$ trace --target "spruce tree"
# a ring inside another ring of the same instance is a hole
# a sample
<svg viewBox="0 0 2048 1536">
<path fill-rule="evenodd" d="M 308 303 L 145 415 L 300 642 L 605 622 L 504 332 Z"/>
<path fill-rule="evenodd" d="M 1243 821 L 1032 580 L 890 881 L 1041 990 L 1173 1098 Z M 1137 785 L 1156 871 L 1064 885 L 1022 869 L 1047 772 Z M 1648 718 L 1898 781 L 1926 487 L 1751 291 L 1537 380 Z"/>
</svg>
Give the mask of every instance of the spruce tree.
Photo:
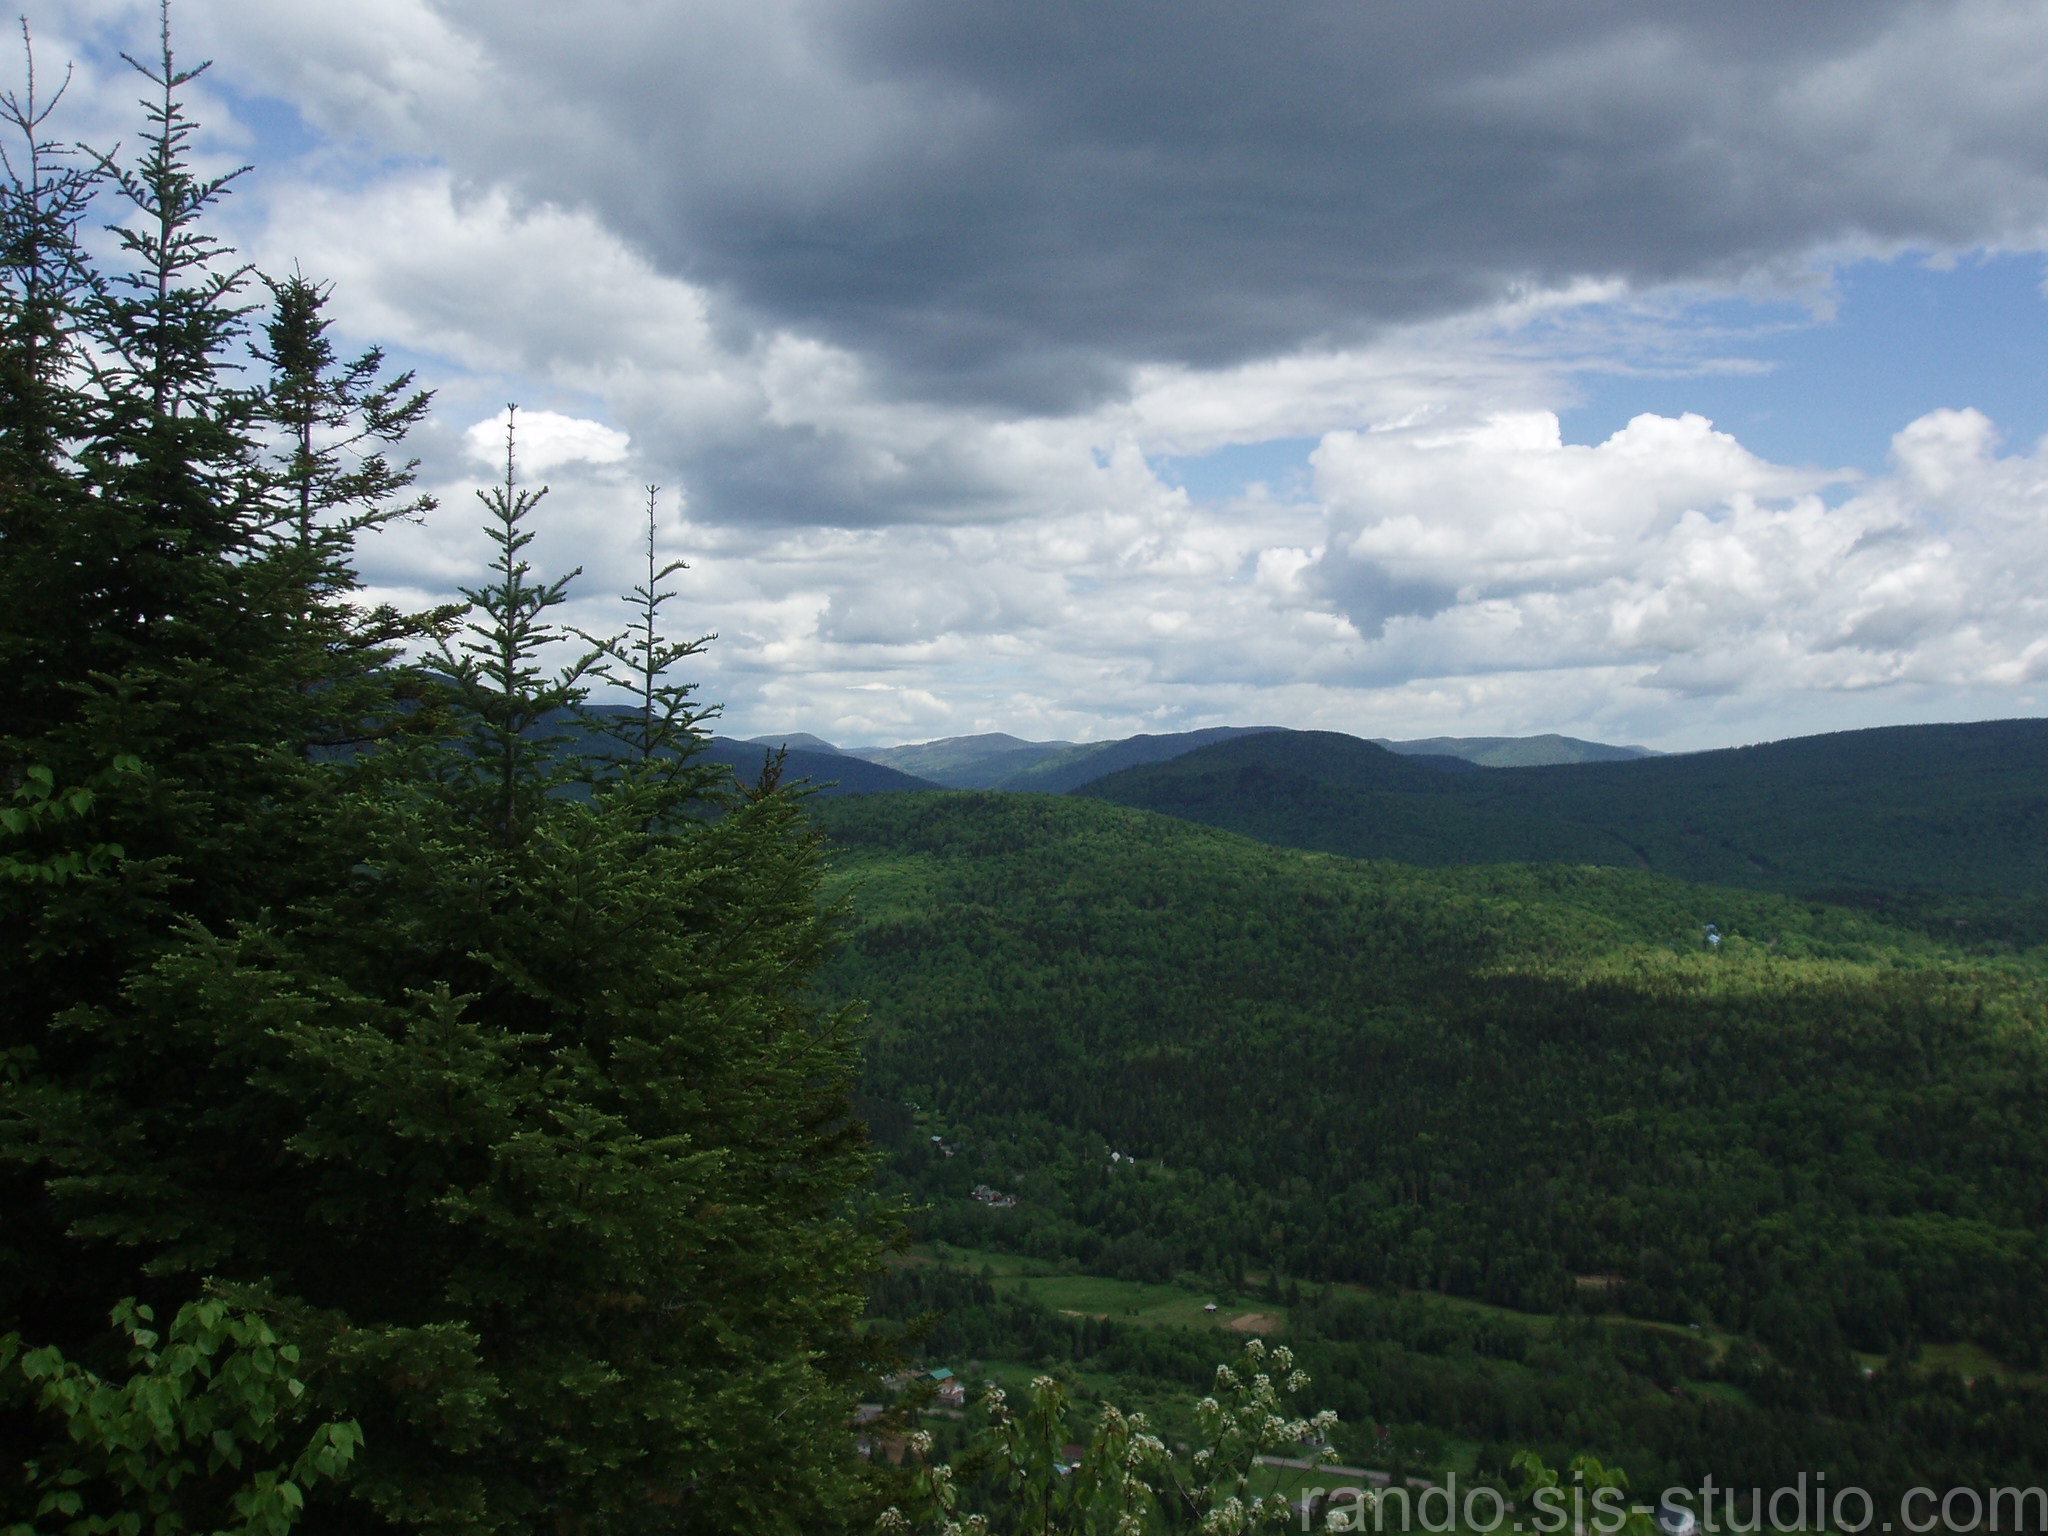
<svg viewBox="0 0 2048 1536">
<path fill-rule="evenodd" d="M 156 1275 L 208 1279 L 242 1305 L 275 1311 L 305 1352 L 322 1402 L 365 1428 L 350 1496 L 385 1522 L 489 1532 L 551 1528 L 793 1530 L 827 1520 L 850 1473 L 845 1419 L 861 1346 L 852 1331 L 879 1241 L 854 1216 L 871 1160 L 849 1099 L 858 1055 L 853 1013 L 820 1014 L 808 991 L 838 918 L 817 903 L 821 850 L 787 789 L 711 791 L 693 777 L 651 781 L 601 757 L 580 763 L 585 794 L 559 794 L 580 760 L 558 748 L 482 756 L 499 738 L 482 718 L 455 748 L 393 748 L 342 802 L 355 863 L 349 880 L 284 914 L 188 938 L 133 981 L 108 1035 L 121 1045 L 93 1086 L 40 1104 L 41 1150 L 62 1173 L 51 1189 L 72 1228 L 147 1254 Z M 542 595 L 560 589 L 521 568 L 533 499 L 513 483 L 496 499 L 501 581 L 483 586 L 472 642 L 495 668 L 497 719 L 545 723 L 577 686 L 540 662 Z"/>
<path fill-rule="evenodd" d="M 235 178 L 194 175 L 185 91 L 202 70 L 178 66 L 165 21 L 155 58 L 131 62 L 148 85 L 140 158 L 61 154 L 47 136 L 48 106 L 31 93 L 4 104 L 19 137 L 1 202 L 7 236 L 0 282 L 0 662 L 0 784 L 23 814 L 6 850 L 11 870 L 72 875 L 0 881 L 0 1006 L 12 1068 L 0 1119 L 7 1220 L 0 1224 L 0 1316 L 51 1344 L 100 1335 L 113 1300 L 148 1289 L 134 1254 L 69 1244 L 49 1193 L 36 1104 L 96 1077 L 121 1046 L 127 982 L 192 924 L 218 930 L 339 878 L 322 860 L 346 856 L 326 835 L 337 787 L 308 751 L 392 710 L 391 646 L 409 626 L 389 615 L 359 616 L 348 602 L 352 577 L 332 540 L 311 557 L 281 531 L 280 496 L 291 466 L 266 463 L 267 395 L 234 379 L 247 322 L 245 273 L 203 225 Z M 87 259 L 78 235 L 96 193 L 112 198 L 122 261 L 109 271 Z"/>
<path fill-rule="evenodd" d="M 306 749 L 389 712 L 392 648 L 419 626 L 390 614 L 358 615 L 342 542 L 327 537 L 311 552 L 289 535 L 292 462 L 267 463 L 264 439 L 290 427 L 272 408 L 291 399 L 287 372 L 272 392 L 235 381 L 247 324 L 247 274 L 203 227 L 235 178 L 194 175 L 183 92 L 203 70 L 178 67 L 165 26 L 158 57 L 135 65 L 149 85 L 141 157 L 131 166 L 102 155 L 67 164 L 43 141 L 43 106 L 19 100 L 9 112 L 29 149 L 3 196 L 10 237 L 0 278 L 0 376 L 9 382 L 0 416 L 0 772 L 11 789 L 40 766 L 62 787 L 93 790 L 93 817 L 40 823 L 27 845 L 38 860 L 62 859 L 78 845 L 121 847 L 122 863 L 97 884 L 0 890 L 0 924 L 12 937 L 0 1003 L 53 1019 L 69 1006 L 107 1006 L 127 972 L 189 918 L 215 922 L 255 913 L 324 878 L 315 856 L 332 784 L 311 769 Z M 112 194 L 124 263 L 109 273 L 85 259 L 77 233 L 94 190 Z M 378 485 L 318 485 L 329 505 L 361 491 L 372 499 L 355 514 L 375 521 L 406 477 L 398 470 Z M 29 1040 L 49 1066 L 54 1041 Z"/>
<path fill-rule="evenodd" d="M 676 805 L 687 805 L 729 783 L 727 769 L 701 759 L 718 706 L 698 700 L 696 684 L 674 675 L 678 665 L 703 653 L 717 636 L 708 634 L 688 639 L 672 638 L 662 629 L 663 611 L 679 594 L 664 583 L 688 566 L 680 558 L 663 562 L 659 551 L 659 486 L 646 487 L 644 543 L 646 578 L 623 597 L 632 615 L 627 630 L 605 637 L 576 632 L 589 646 L 588 675 L 604 682 L 629 702 L 585 710 L 582 723 L 598 753 L 612 760 L 605 791 L 623 805 L 629 798 L 640 805 L 650 830 L 672 814 Z M 779 779 L 779 768 L 755 787 L 759 790 Z"/>
<path fill-rule="evenodd" d="M 418 460 L 395 464 L 386 456 L 423 420 L 432 402 L 431 392 L 416 388 L 412 371 L 386 377 L 384 352 L 375 346 L 345 363 L 336 353 L 325 311 L 331 290 L 296 271 L 285 279 L 264 279 L 273 304 L 256 356 L 272 368 L 265 415 L 282 431 L 286 451 L 276 476 L 288 535 L 303 553 L 331 550 L 341 575 L 358 536 L 393 520 L 421 518 L 436 505 L 429 495 L 396 502 L 412 485 Z"/>
<path fill-rule="evenodd" d="M 851 1108 L 857 1017 L 819 1009 L 809 990 L 840 916 L 820 903 L 821 853 L 798 799 L 769 780 L 745 790 L 696 769 L 697 713 L 668 668 L 693 650 L 658 631 L 660 569 L 650 570 L 645 629 L 550 668 L 562 582 L 532 575 L 524 553 L 537 500 L 509 476 L 487 499 L 500 558 L 440 682 L 396 663 L 393 648 L 443 633 L 449 615 L 360 614 L 352 605 L 351 540 L 407 505 L 403 464 L 353 480 L 326 450 L 360 428 L 382 454 L 425 407 L 413 390 L 324 350 L 323 290 L 284 279 L 260 343 L 251 335 L 245 276 L 205 233 L 204 215 L 229 184 L 191 174 L 184 87 L 166 35 L 148 64 L 150 130 L 134 167 L 99 158 L 74 169 L 130 209 L 121 270 L 97 272 L 72 238 L 83 210 L 62 178 L 13 182 L 13 205 L 44 210 L 38 239 L 8 245 L 0 441 L 0 645 L 38 665 L 0 678 L 0 770 L 9 788 L 45 787 L 72 811 L 27 819 L 0 848 L 23 869 L 69 872 L 1 883 L 0 1327 L 99 1370 L 108 1314 L 132 1296 L 168 1316 L 209 1293 L 298 1348 L 313 1417 L 363 1427 L 347 1484 L 321 1483 L 309 1525 L 478 1532 L 812 1529 L 831 1524 L 851 1468 L 847 1413 L 863 1350 L 853 1326 L 886 1224 L 860 1215 L 871 1155 Z M 595 668 L 641 663 L 640 720 L 664 733 L 642 755 L 583 750 L 599 728 L 575 720 Z M 0 1414 L 0 1465 L 31 1459 L 50 1427 L 21 1404 Z M 271 368 L 268 386 L 237 384 L 229 368 L 253 343 Z M 3 1482 L 0 1517 L 33 1518 Z M 78 274 L 58 300 L 36 271 Z M 63 600 L 12 605 L 52 581 Z"/>
<path fill-rule="evenodd" d="M 494 552 L 490 582 L 462 590 L 471 615 L 459 639 L 442 641 L 437 659 L 451 682 L 465 730 L 454 752 L 444 754 L 447 780 L 458 787 L 507 848 L 517 846 L 536 818 L 545 799 L 585 774 L 579 758 L 562 750 L 578 739 L 573 717 L 588 693 L 586 678 L 594 658 L 584 655 L 551 672 L 545 657 L 573 634 L 553 623 L 548 615 L 568 601 L 568 589 L 581 567 L 549 581 L 536 579 L 525 553 L 535 537 L 527 523 L 548 492 L 520 487 L 516 462 L 516 407 L 507 407 L 503 482 L 477 492 Z"/>
</svg>

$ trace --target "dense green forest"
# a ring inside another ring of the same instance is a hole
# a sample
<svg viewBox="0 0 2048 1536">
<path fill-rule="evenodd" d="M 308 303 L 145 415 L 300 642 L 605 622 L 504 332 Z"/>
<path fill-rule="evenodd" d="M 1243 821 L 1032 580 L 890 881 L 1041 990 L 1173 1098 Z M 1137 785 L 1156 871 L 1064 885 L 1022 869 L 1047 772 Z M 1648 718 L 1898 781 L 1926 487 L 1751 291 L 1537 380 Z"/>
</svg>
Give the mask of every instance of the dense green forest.
<svg viewBox="0 0 2048 1536">
<path fill-rule="evenodd" d="M 860 919 L 827 984 L 871 1000 L 875 1021 L 863 1104 L 901 1188 L 930 1203 L 925 1232 L 963 1247 L 1017 1251 L 1129 1278 L 1197 1277 L 1226 1289 L 1261 1271 L 1300 1285 L 1432 1290 L 1545 1316 L 1574 1308 L 1728 1330 L 1761 1345 L 1771 1392 L 1808 1406 L 1863 1378 L 1855 1357 L 1907 1359 L 1925 1343 L 1969 1341 L 2023 1376 L 2048 1364 L 2048 1112 L 2042 976 L 2031 958 L 1977 956 L 1874 914 L 1772 893 L 1702 886 L 1636 870 L 1554 864 L 1428 870 L 1290 851 L 1081 797 L 927 793 L 840 800 L 814 808 Z M 1699 1439 L 1654 1448 L 1662 1466 L 1749 1433 L 1758 1447 L 1784 1443 L 1759 1422 L 1739 1432 L 1703 1406 Z M 971 1198 L 981 1185 L 1016 1196 L 1013 1208 Z"/>
<path fill-rule="evenodd" d="M 1357 738 L 1328 733 L 1259 734 L 1198 749 L 1170 761 L 1127 769 L 1080 787 L 1080 794 L 1202 822 L 1281 845 L 1426 865 L 1550 859 L 1648 869 L 1696 881 L 1907 907 L 1994 933 L 2037 932 L 2048 880 L 2048 721 L 2013 720 L 1856 731 L 1683 756 L 1437 774 Z"/>
</svg>

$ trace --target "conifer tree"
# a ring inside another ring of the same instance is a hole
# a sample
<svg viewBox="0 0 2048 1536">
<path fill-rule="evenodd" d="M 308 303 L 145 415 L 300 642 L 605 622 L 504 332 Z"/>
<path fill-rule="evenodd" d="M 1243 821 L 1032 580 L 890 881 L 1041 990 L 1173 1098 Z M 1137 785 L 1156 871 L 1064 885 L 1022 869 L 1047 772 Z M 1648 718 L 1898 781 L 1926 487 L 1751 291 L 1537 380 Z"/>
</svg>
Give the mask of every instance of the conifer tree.
<svg viewBox="0 0 2048 1536">
<path fill-rule="evenodd" d="M 506 411 L 504 478 L 500 484 L 477 492 L 494 552 L 491 582 L 462 590 L 472 613 L 461 639 L 441 643 L 438 660 L 451 681 L 467 731 L 457 750 L 447 757 L 452 781 L 464 787 L 507 848 L 516 846 L 534 820 L 542 799 L 581 776 L 585 766 L 564 748 L 577 738 L 572 726 L 575 711 L 587 695 L 586 677 L 594 659 L 585 655 L 552 672 L 543 658 L 573 633 L 550 622 L 549 613 L 564 604 L 579 567 L 552 581 L 536 581 L 526 553 L 535 536 L 527 522 L 548 492 L 521 488 L 516 467 L 516 406 Z"/>
<path fill-rule="evenodd" d="M 417 415 L 416 394 L 324 351 L 323 290 L 273 285 L 268 388 L 234 385 L 226 369 L 251 343 L 241 272 L 202 226 L 227 183 L 193 175 L 179 69 L 165 34 L 147 75 L 151 129 L 132 168 L 101 157 L 81 169 L 130 208 L 125 269 L 105 275 L 70 249 L 82 279 L 47 320 L 6 332 L 8 379 L 45 378 L 50 399 L 0 402 L 0 598 L 57 573 L 65 605 L 0 609 L 9 654 L 52 656 L 45 673 L 0 680 L 0 770 L 9 788 L 43 785 L 66 812 L 26 818 L 0 851 L 31 872 L 78 851 L 70 876 L 1 883 L 0 1327 L 104 1374 L 104 1319 L 130 1296 L 168 1316 L 209 1294 L 298 1348 L 313 1419 L 362 1425 L 346 1487 L 320 1483 L 309 1526 L 488 1533 L 820 1529 L 852 1472 L 846 1421 L 862 1347 L 852 1328 L 885 1226 L 860 1215 L 870 1152 L 850 1109 L 857 1017 L 818 1009 L 809 987 L 839 921 L 819 900 L 820 850 L 796 798 L 767 781 L 743 792 L 687 766 L 698 715 L 669 668 L 694 649 L 661 636 L 656 566 L 642 635 L 550 669 L 565 581 L 533 575 L 525 556 L 537 496 L 508 478 L 486 497 L 501 556 L 466 636 L 445 648 L 442 711 L 401 707 L 432 686 L 391 661 L 395 643 L 436 633 L 446 616 L 356 615 L 350 540 L 405 507 L 403 465 L 357 478 L 330 450 L 358 431 L 383 454 Z M 640 709 L 666 735 L 630 764 L 570 727 L 595 666 L 643 665 Z M 45 1427 L 19 1409 L 0 1411 L 0 1467 L 33 1458 Z M 41 228 L 69 238 L 64 183 L 12 192 L 54 212 Z M 34 279 L 18 258 L 0 274 L 11 314 L 28 315 Z M 0 1521 L 25 1513 L 0 1479 Z"/>
<path fill-rule="evenodd" d="M 315 562 L 278 537 L 277 476 L 263 463 L 264 392 L 229 382 L 245 331 L 244 272 L 203 226 L 234 178 L 195 176 L 184 93 L 201 71 L 176 63 L 165 16 L 156 57 L 132 63 L 148 85 L 141 157 L 63 156 L 45 128 L 50 107 L 31 91 L 0 108 L 18 138 L 1 202 L 7 235 L 0 275 L 0 760 L 0 786 L 22 810 L 3 851 L 14 872 L 58 871 L 72 878 L 0 881 L 0 1012 L 12 1065 L 0 1127 L 6 1221 L 0 1223 L 0 1315 L 59 1345 L 99 1331 L 111 1303 L 138 1288 L 134 1254 L 68 1245 L 47 1195 L 42 1133 L 30 1106 L 95 1077 L 122 1048 L 124 986 L 191 923 L 217 928 L 323 886 L 344 854 L 325 833 L 336 787 L 307 752 L 389 701 L 391 642 L 408 627 L 385 614 L 361 620 L 346 601 L 351 580 L 332 546 Z M 123 261 L 109 272 L 89 261 L 77 237 L 96 193 L 112 194 Z"/>
<path fill-rule="evenodd" d="M 61 443 L 77 434 L 73 397 L 64 382 L 76 359 L 72 347 L 76 300 L 90 279 L 76 237 L 97 189 L 98 169 L 82 163 L 77 151 L 47 136 L 47 125 L 69 87 L 70 74 L 51 97 L 39 97 L 31 36 L 25 20 L 21 25 L 26 78 L 23 90 L 0 93 L 0 129 L 19 142 L 0 141 L 0 266 L 10 279 L 0 286 L 0 420 L 1 481 L 13 498 L 51 489 Z"/>
<path fill-rule="evenodd" d="M 291 539 L 306 553 L 329 547 L 345 562 L 358 535 L 397 519 L 419 519 L 436 506 L 430 495 L 395 502 L 412 484 L 419 461 L 395 464 L 385 455 L 423 420 L 432 402 L 432 392 L 416 388 L 412 371 L 386 377 L 384 352 L 374 346 L 346 363 L 337 357 L 325 311 L 331 290 L 296 271 L 285 279 L 263 279 L 272 299 L 272 315 L 264 327 L 266 343 L 255 354 L 273 369 L 266 400 L 267 416 L 285 434 L 286 456 L 277 476 L 284 498 L 280 508 Z"/>
<path fill-rule="evenodd" d="M 678 665 L 704 652 L 716 635 L 672 639 L 662 629 L 663 611 L 679 594 L 664 583 L 688 566 L 680 559 L 663 562 L 659 554 L 658 485 L 646 487 L 644 546 L 647 577 L 622 598 L 632 612 L 627 630 L 608 638 L 577 632 L 591 647 L 589 674 L 606 682 L 630 704 L 585 712 L 585 725 L 613 763 L 605 791 L 614 798 L 635 798 L 650 829 L 728 781 L 726 769 L 699 758 L 708 738 L 707 723 L 718 709 L 697 699 L 695 683 L 674 676 Z"/>
<path fill-rule="evenodd" d="M 359 616 L 346 600 L 354 578 L 331 540 L 311 559 L 280 531 L 278 485 L 293 469 L 264 464 L 270 394 L 230 382 L 247 326 L 245 272 L 203 226 L 235 178 L 194 175 L 184 91 L 204 70 L 179 67 L 164 22 L 158 57 L 134 64 L 149 86 L 141 156 L 130 166 L 103 154 L 67 164 L 45 142 L 45 104 L 20 99 L 8 113 L 29 149 L 4 194 L 11 238 L 0 277 L 0 372 L 11 382 L 0 408 L 0 606 L 9 615 L 0 644 L 0 778 L 10 789 L 40 766 L 61 786 L 96 789 L 92 817 L 42 823 L 27 845 L 37 863 L 90 846 L 120 845 L 126 857 L 96 885 L 0 891 L 0 923 L 18 944 L 0 967 L 0 1002 L 53 1017 L 67 1006 L 108 1004 L 123 974 L 189 916 L 212 921 L 255 912 L 322 878 L 314 845 L 329 786 L 308 764 L 307 744 L 345 735 L 394 691 L 386 662 L 414 625 L 389 612 Z M 115 198 L 123 265 L 105 272 L 84 258 L 76 234 L 94 189 Z M 406 475 L 385 465 L 384 482 L 319 489 L 372 498 L 357 514 L 375 521 Z"/>
</svg>

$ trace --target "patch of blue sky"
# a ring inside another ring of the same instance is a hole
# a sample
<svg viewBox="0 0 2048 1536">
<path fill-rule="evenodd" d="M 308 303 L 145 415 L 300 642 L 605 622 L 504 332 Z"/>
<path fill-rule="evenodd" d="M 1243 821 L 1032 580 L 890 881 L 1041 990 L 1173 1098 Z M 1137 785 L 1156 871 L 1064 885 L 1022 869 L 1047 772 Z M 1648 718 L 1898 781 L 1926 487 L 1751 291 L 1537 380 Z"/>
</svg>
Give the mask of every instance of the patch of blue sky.
<svg viewBox="0 0 2048 1536">
<path fill-rule="evenodd" d="M 206 80 L 207 88 L 227 106 L 241 137 L 246 136 L 246 155 L 255 166 L 280 166 L 328 146 L 328 140 L 309 126 L 295 106 L 279 98 L 241 90 L 224 77 L 209 72 Z"/>
<path fill-rule="evenodd" d="M 1249 444 L 1230 445 L 1201 455 L 1163 456 L 1150 461 L 1156 473 L 1168 483 L 1184 488 L 1195 501 L 1215 503 L 1234 500 L 1250 494 L 1254 486 L 1263 485 L 1271 498 L 1278 501 L 1302 501 L 1311 495 L 1313 475 L 1308 459 L 1321 440 L 1315 437 L 1294 437 Z"/>
<path fill-rule="evenodd" d="M 1678 319 L 1679 335 L 1667 355 L 1617 367 L 1587 359 L 1576 373 L 1578 402 L 1560 412 L 1567 442 L 1599 443 L 1640 413 L 1705 415 L 1759 454 L 1780 463 L 1883 470 L 1894 432 L 1937 408 L 1977 408 L 1999 425 L 2009 450 L 2026 450 L 2048 429 L 2048 301 L 2040 255 L 1974 255 L 1940 267 L 1915 257 L 1854 263 L 1836 272 L 1832 310 L 1726 300 L 1692 306 Z"/>
</svg>

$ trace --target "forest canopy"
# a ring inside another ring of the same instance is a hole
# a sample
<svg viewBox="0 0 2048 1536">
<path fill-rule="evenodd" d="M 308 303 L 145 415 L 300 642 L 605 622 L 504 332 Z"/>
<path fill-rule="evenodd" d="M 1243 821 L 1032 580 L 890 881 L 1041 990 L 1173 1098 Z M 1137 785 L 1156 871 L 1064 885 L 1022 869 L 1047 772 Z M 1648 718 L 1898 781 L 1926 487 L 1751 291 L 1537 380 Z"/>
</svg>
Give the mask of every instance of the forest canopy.
<svg viewBox="0 0 2048 1536">
<path fill-rule="evenodd" d="M 825 974 L 839 993 L 869 998 L 877 1020 L 862 1104 L 891 1159 L 886 1181 L 928 1202 L 924 1234 L 950 1247 L 1220 1296 L 1299 1294 L 1291 1325 L 1326 1386 L 1354 1380 L 1361 1402 L 1478 1442 L 1526 1435 L 1690 1477 L 1742 1467 L 1787 1475 L 1816 1442 L 1770 1420 L 1824 1409 L 1849 1425 L 1828 1455 L 1885 1464 L 1898 1418 L 1962 1410 L 1917 1404 L 1913 1359 L 1967 1345 L 2007 1381 L 2038 1381 L 2048 1345 L 2048 1117 L 2043 978 L 2035 956 L 1982 957 L 1882 916 L 1781 895 L 1703 886 L 1635 870 L 1550 864 L 1428 869 L 1289 851 L 1084 797 L 950 793 L 857 797 L 820 804 L 839 882 L 858 894 L 859 927 Z M 1690 1330 L 1744 1344 L 1620 1369 L 1660 1394 L 1721 1369 L 1748 1408 L 1705 1393 L 1686 1417 L 1618 1415 L 1590 1360 L 1516 1344 L 1505 1359 L 1546 1359 L 1552 1393 L 1585 1395 L 1569 1414 L 1523 1392 L 1523 1366 L 1451 1371 L 1407 1339 L 1408 1323 L 1343 1299 L 1420 1292 L 1511 1311 L 1524 1335 L 1563 1313 L 1637 1320 L 1650 1334 L 1592 1335 L 1600 1358 Z M 1963 1434 L 1961 1455 L 2018 1477 L 2044 1449 Z M 1934 1477 L 1953 1452 L 1907 1438 L 1888 1475 Z M 1055 1348 L 1079 1361 L 1115 1358 L 1127 1329 Z M 1878 1401 L 1866 1370 L 1892 1361 Z"/>
</svg>

